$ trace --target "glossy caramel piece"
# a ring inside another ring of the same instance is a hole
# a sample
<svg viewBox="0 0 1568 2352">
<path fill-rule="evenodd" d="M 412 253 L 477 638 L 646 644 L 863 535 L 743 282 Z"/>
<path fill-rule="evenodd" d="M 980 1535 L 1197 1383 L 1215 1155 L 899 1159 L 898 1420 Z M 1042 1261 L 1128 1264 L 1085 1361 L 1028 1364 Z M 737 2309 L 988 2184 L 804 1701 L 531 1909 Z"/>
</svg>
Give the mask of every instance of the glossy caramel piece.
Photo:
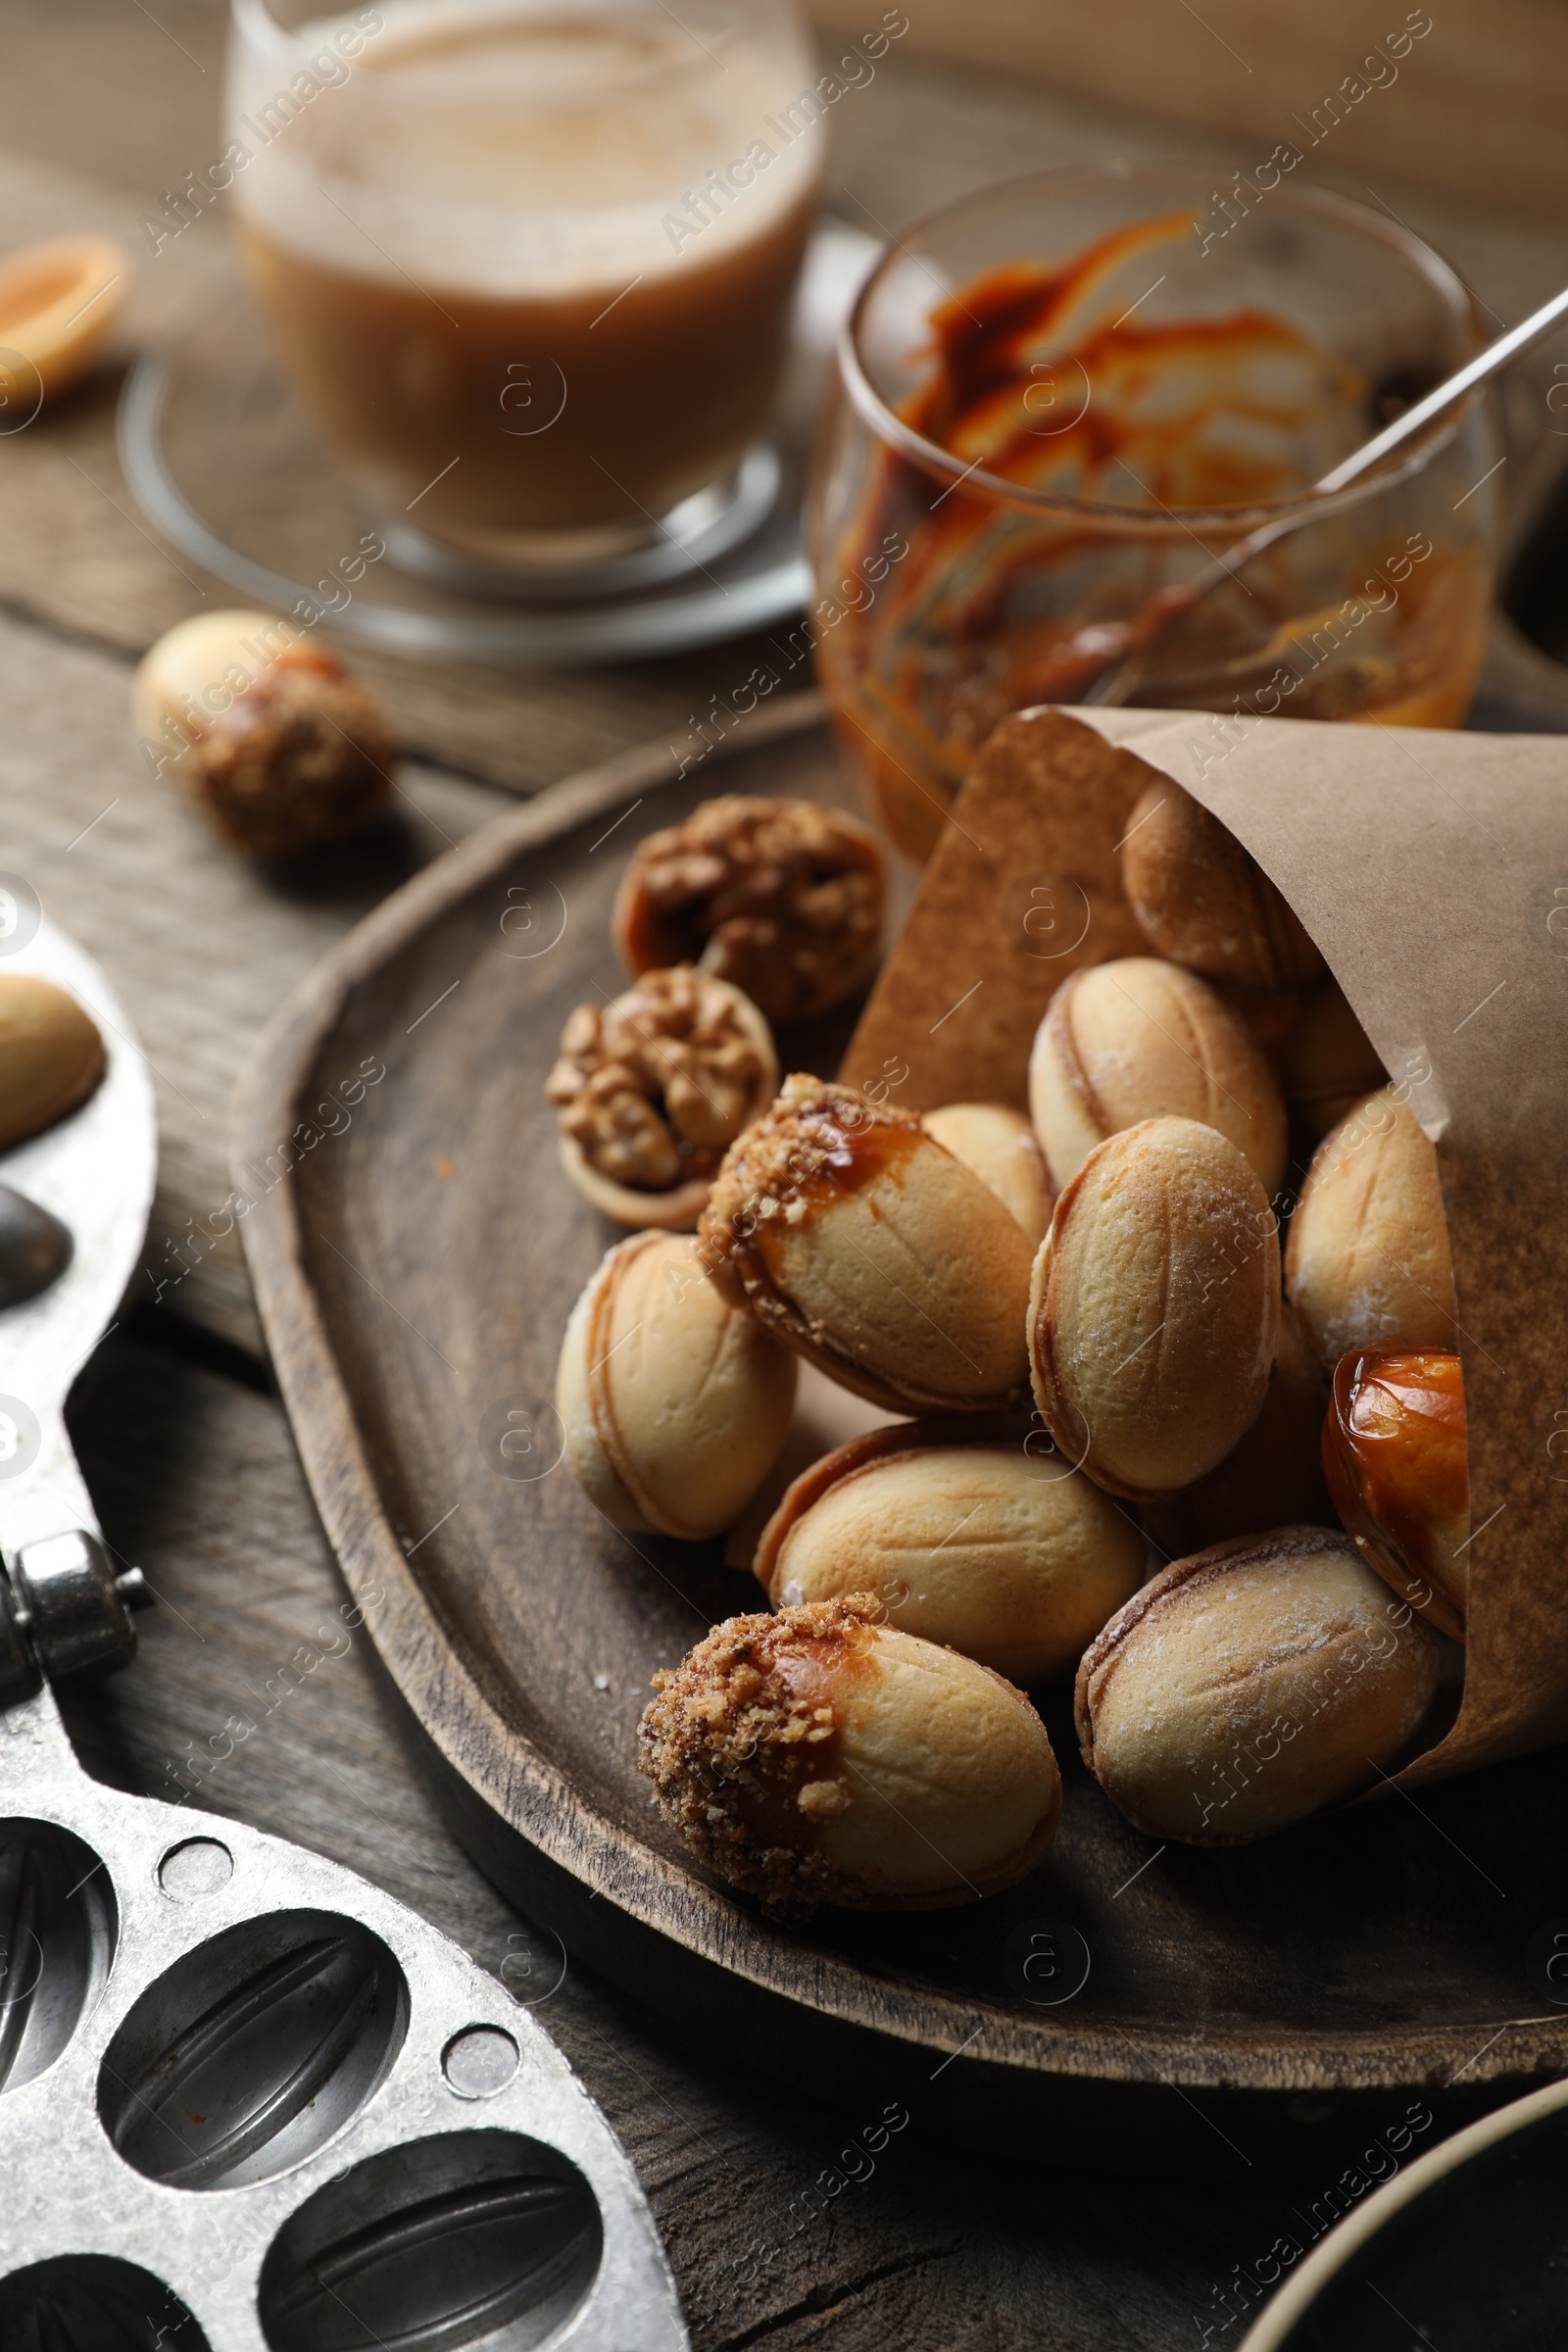
<svg viewBox="0 0 1568 2352">
<path fill-rule="evenodd" d="M 1323 1467 L 1335 1504 L 1367 1562 L 1439 1630 L 1464 1640 L 1467 1598 L 1469 1513 L 1465 1412 L 1460 1358 L 1451 1351 L 1429 1349 L 1348 1352 L 1337 1367 L 1323 1437 Z"/>
</svg>

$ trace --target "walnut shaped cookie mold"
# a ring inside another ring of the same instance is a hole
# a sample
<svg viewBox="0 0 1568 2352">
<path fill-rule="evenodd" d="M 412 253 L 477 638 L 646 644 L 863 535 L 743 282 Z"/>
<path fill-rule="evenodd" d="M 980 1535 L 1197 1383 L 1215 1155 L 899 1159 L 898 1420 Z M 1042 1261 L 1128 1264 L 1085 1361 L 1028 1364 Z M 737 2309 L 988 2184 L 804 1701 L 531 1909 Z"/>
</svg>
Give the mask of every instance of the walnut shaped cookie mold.
<svg viewBox="0 0 1568 2352">
<path fill-rule="evenodd" d="M 534 2018 L 429 1924 L 339 1865 L 247 1827 L 102 1786 L 83 1773 L 63 1728 L 52 1685 L 128 1661 L 135 1574 L 115 1577 L 62 1415 L 73 1374 L 112 1318 L 142 1249 L 157 1159 L 152 1088 L 126 1015 L 96 966 L 32 905 L 13 964 L 65 987 L 103 1027 L 107 1067 L 87 1102 L 5 1153 L 4 1173 L 68 1228 L 74 1250 L 48 1289 L 5 1307 L 7 1471 L 0 1485 L 0 2342 L 126 2352 L 327 2352 L 385 2343 L 388 2302 L 416 2324 L 400 2340 L 515 2352 L 569 2334 L 587 2352 L 681 2352 L 687 2341 L 669 2273 L 634 2174 L 608 2125 Z M 342 1632 L 356 1635 L 386 1597 L 379 1587 L 341 1606 Z M 210 1742 L 219 1760 L 251 1730 L 234 1717 Z"/>
<path fill-rule="evenodd" d="M 0 2339 L 77 2346 L 172 2344 L 198 2352 L 367 2352 L 392 2339 L 521 2352 L 562 2335 L 595 2352 L 683 2352 L 687 2340 L 674 2288 L 641 2189 L 612 2132 L 534 2017 L 435 1929 L 342 1867 L 239 1824 L 100 1787 L 80 1773 L 47 1689 L 8 1711 L 6 1818 L 0 1821 L 0 1893 L 10 1951 L 25 1960 L 0 2011 L 0 2164 L 10 2184 L 0 2217 Z"/>
</svg>

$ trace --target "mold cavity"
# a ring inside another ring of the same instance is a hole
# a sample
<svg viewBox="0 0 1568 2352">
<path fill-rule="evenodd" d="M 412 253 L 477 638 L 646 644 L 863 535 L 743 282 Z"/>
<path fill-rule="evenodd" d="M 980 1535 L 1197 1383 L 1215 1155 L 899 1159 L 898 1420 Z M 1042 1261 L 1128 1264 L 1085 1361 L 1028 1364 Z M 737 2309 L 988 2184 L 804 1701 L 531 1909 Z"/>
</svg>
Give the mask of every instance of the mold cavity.
<svg viewBox="0 0 1568 2352">
<path fill-rule="evenodd" d="M 184 1956 L 137 1999 L 103 2058 L 98 2086 L 99 2113 L 118 2152 L 132 2168 L 163 2184 L 194 2190 L 238 2187 L 274 2177 L 315 2153 L 358 2112 L 393 2064 L 407 2026 L 408 1994 L 402 1972 L 382 1941 L 358 1923 L 318 1911 L 291 1911 L 244 1920 Z"/>
<path fill-rule="evenodd" d="M 603 2247 L 598 2204 L 583 2175 L 562 2153 L 523 2135 L 492 2129 L 437 2135 L 374 2155 L 318 2190 L 284 2225 L 263 2264 L 258 2299 L 264 2332 L 272 2352 L 368 2352 L 388 2344 L 444 2352 L 483 2344 L 486 2352 L 530 2352 L 564 2328 L 591 2290 Z"/>
<path fill-rule="evenodd" d="M 519 2062 L 518 2045 L 511 2034 L 494 2026 L 476 2025 L 463 2030 L 448 2042 L 442 2054 L 443 2075 L 457 2096 L 473 2099 L 495 2095 L 514 2078 Z"/>
<path fill-rule="evenodd" d="M 127 2262 L 103 2256 L 70 2255 L 40 2262 L 0 2280 L 0 2345 L 53 2352 L 208 2352 L 207 2338 L 182 2302 L 149 2272 Z"/>
<path fill-rule="evenodd" d="M 16 2088 L 43 2072 L 65 2050 L 81 2019 L 95 2003 L 111 1965 L 118 1934 L 114 1892 L 100 1858 L 77 1838 L 50 1824 L 28 1820 L 0 1822 L 0 2091 Z"/>
<path fill-rule="evenodd" d="M 233 1860 L 229 1849 L 217 1839 L 196 1837 L 174 1846 L 163 1857 L 158 1873 L 160 1887 L 171 1899 L 186 1905 L 202 1901 L 222 1890 L 233 1875 Z"/>
</svg>

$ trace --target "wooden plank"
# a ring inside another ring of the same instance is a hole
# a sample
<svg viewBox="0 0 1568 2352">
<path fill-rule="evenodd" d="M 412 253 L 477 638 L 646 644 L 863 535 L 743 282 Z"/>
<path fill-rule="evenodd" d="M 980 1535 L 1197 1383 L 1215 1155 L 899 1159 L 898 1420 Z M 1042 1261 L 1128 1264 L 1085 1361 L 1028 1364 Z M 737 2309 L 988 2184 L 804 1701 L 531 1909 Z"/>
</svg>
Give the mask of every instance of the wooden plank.
<svg viewBox="0 0 1568 2352">
<path fill-rule="evenodd" d="M 67 1720 L 83 1758 L 99 1777 L 295 1838 L 345 1862 L 435 1921 L 536 2010 L 609 2116 L 640 2172 L 675 2269 L 698 2352 L 1186 2352 L 1195 2311 L 1212 2316 L 1212 2293 L 1289 2225 L 1288 2188 L 1250 2181 L 1238 2163 L 1235 2187 L 1217 2204 L 1182 2182 L 1151 2183 L 1134 2230 L 1062 2148 L 1039 2147 L 1040 2169 L 953 2149 L 928 2104 L 907 2100 L 908 2123 L 873 2153 L 864 2136 L 895 2094 L 847 2107 L 826 2078 L 784 2088 L 667 2032 L 560 1950 L 548 1932 L 508 1907 L 454 1842 L 413 1768 L 387 1690 L 362 1633 L 346 1652 L 317 1630 L 338 1617 L 342 1587 L 311 1507 L 280 1406 L 161 1348 L 117 1335 L 99 1353 L 73 1411 L 75 1440 L 111 1544 L 146 1573 L 160 1603 L 138 1620 L 141 1651 L 129 1671 L 68 1697 Z"/>
<path fill-rule="evenodd" d="M 1164 2178 L 1108 2200 L 1102 2182 L 954 2153 L 925 2106 L 869 2177 L 850 2149 L 865 2116 L 832 2112 L 822 2078 L 787 2091 L 662 2032 L 575 1964 L 543 2014 L 628 2142 L 670 2246 L 701 2352 L 830 2345 L 834 2352 L 1082 2352 L 1184 2345 L 1258 2299 L 1248 2267 L 1291 2222 L 1295 2188 L 1261 2189 L 1244 2172 L 1220 2200 Z M 227 864 L 174 806 L 133 793 L 122 729 L 124 663 L 0 626 L 2 863 L 44 875 L 51 907 L 114 972 L 171 1083 L 160 1086 L 166 1152 L 154 1250 L 223 1195 L 222 1110 L 234 1060 L 280 996 L 375 892 L 365 869 L 303 898 Z M 73 1726 L 113 1778 L 171 1792 L 170 1763 L 204 1743 L 253 1686 L 264 1691 L 340 1597 L 278 1409 L 253 1393 L 118 1338 L 95 1363 L 76 1427 L 112 1538 L 145 1565 L 165 1604 L 142 1623 L 144 1653 L 132 1673 L 72 1700 Z M 0 177 L 0 247 L 88 220 L 111 197 L 120 232 L 134 235 L 140 208 L 214 153 L 224 0 L 160 0 L 151 14 L 115 0 L 0 0 L 0 138 L 24 160 Z M 492 1968 L 522 1955 L 548 1982 L 555 1947 L 510 1913 L 450 1839 L 414 1771 L 385 1691 L 362 1644 L 303 1682 L 204 1787 L 201 1801 L 340 1855 L 455 1932 Z M 832 201 L 862 226 L 891 225 L 1003 172 L 1115 152 L 1184 152 L 1239 161 L 1222 141 L 1102 103 L 896 52 L 836 116 Z M 91 396 L 69 448 L 94 477 L 83 484 L 64 464 L 32 491 L 25 566 L 6 574 L 11 491 L 26 469 L 0 470 L 0 594 L 71 635 L 133 652 L 171 615 L 168 561 L 108 506 L 106 408 Z M 503 701 L 514 783 L 545 780 L 649 733 L 695 699 L 643 672 L 614 679 L 504 682 L 465 673 L 470 701 Z M 1561 280 L 1565 240 L 1487 212 L 1402 191 L 1376 173 L 1381 194 L 1447 249 L 1509 317 Z M 258 1340 L 238 1261 L 220 1249 L 162 1302 L 249 1346 Z M 498 804 L 416 769 L 401 779 L 420 808 L 457 840 Z M 1301 2126 L 1306 2203 L 1337 2176 L 1319 2126 Z M 701 700 L 733 682 L 730 648 L 699 667 Z M 412 813 L 399 859 L 415 864 L 433 846 Z M 1044 2144 L 1033 2155 L 1071 2169 L 1076 2150 Z M 117 794 L 123 805 L 68 847 Z"/>
<path fill-rule="evenodd" d="M 1206 0 L 1202 12 L 1157 0 L 1120 0 L 1115 10 L 1089 11 L 1066 0 L 923 0 L 909 15 L 911 42 L 947 57 L 1037 76 L 1128 107 L 1144 107 L 1240 134 L 1250 146 L 1233 159 L 1237 169 L 1263 163 L 1283 140 L 1305 153 L 1331 138 L 1336 163 L 1409 176 L 1475 197 L 1560 217 L 1568 191 L 1568 166 L 1560 133 L 1560 96 L 1568 71 L 1568 23 L 1551 0 L 1451 0 L 1434 13 L 1386 0 L 1321 0 L 1311 9 L 1258 9 L 1248 0 Z M 864 0 L 808 0 L 812 18 L 854 42 L 880 21 Z"/>
<path fill-rule="evenodd" d="M 45 165 L 102 175 L 152 201 L 219 150 L 211 143 L 220 123 L 223 65 L 230 16 L 227 0 L 156 0 L 153 8 L 123 6 L 121 0 L 74 0 L 69 12 L 56 11 L 43 0 L 0 0 L 0 50 L 6 65 L 0 83 L 0 141 Z"/>
</svg>

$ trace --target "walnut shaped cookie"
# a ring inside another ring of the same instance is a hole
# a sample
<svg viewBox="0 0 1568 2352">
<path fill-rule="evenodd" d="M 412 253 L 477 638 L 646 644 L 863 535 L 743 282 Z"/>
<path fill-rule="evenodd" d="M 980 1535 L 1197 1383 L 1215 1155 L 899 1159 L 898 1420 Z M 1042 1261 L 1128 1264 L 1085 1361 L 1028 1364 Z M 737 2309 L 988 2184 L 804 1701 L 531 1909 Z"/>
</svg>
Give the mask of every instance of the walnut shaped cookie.
<svg viewBox="0 0 1568 2352">
<path fill-rule="evenodd" d="M 1061 1808 L 1061 1781 L 1046 1728 L 1027 1697 L 998 1674 L 959 1653 L 885 1625 L 880 1602 L 864 1592 L 722 1622 L 675 1669 L 660 1672 L 639 1730 L 639 1769 L 652 1781 L 656 1806 L 698 1862 L 779 1919 L 800 1918 L 820 1902 L 860 1909 L 944 1909 L 993 1893 L 1022 1880 L 1049 1851 Z"/>
</svg>

